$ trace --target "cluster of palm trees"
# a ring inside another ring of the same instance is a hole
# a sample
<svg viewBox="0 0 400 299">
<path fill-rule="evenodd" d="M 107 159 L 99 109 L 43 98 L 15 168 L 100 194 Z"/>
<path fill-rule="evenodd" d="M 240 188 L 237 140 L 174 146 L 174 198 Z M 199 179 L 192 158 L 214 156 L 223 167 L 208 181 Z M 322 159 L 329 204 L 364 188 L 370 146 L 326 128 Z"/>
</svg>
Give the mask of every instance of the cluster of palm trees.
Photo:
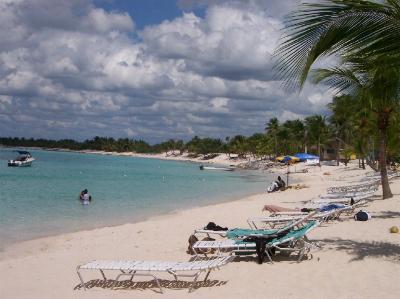
<svg viewBox="0 0 400 299">
<path fill-rule="evenodd" d="M 273 145 L 273 152 L 274 156 L 285 154 L 292 154 L 307 151 L 310 146 L 314 146 L 313 152 L 320 156 L 321 154 L 322 145 L 325 145 L 328 141 L 330 137 L 330 133 L 326 118 L 325 116 L 317 115 L 314 115 L 307 117 L 303 120 L 298 119 L 292 120 L 288 120 L 281 124 L 277 118 L 273 118 L 268 121 L 265 128 L 267 135 L 267 137 Z"/>
<path fill-rule="evenodd" d="M 352 130 L 351 121 L 358 123 L 356 128 L 358 132 L 357 149 L 361 152 L 365 150 L 370 134 L 379 136 L 379 167 L 381 175 L 383 198 L 388 198 L 392 197 L 387 175 L 387 155 L 390 151 L 390 147 L 398 140 L 399 130 L 398 120 L 399 114 L 400 84 L 400 0 L 373 1 L 351 0 L 326 0 L 319 3 L 306 3 L 301 5 L 288 17 L 284 31 L 284 36 L 276 52 L 277 61 L 277 71 L 288 87 L 301 88 L 309 77 L 313 83 L 325 83 L 331 87 L 341 99 L 332 103 L 333 109 L 342 109 L 334 106 L 341 101 L 347 102 L 349 113 L 358 115 L 352 121 L 343 116 L 333 120 L 344 135 L 347 129 Z M 325 56 L 332 56 L 337 62 L 335 67 L 311 69 L 318 59 Z"/>
</svg>

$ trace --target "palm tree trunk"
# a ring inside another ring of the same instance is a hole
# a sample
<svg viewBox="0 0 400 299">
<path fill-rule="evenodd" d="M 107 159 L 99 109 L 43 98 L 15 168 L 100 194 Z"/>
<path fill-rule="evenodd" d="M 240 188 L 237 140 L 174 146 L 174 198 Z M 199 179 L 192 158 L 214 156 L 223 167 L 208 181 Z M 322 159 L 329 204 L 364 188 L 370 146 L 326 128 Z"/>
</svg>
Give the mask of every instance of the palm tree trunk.
<svg viewBox="0 0 400 299">
<path fill-rule="evenodd" d="M 338 167 L 339 165 L 340 157 L 339 152 L 340 146 L 340 142 L 338 138 L 336 138 L 336 162 Z"/>
<path fill-rule="evenodd" d="M 381 177 L 382 190 L 383 194 L 383 199 L 385 199 L 393 197 L 393 195 L 390 188 L 387 174 L 386 159 L 386 144 L 387 128 L 389 124 L 389 115 L 384 113 L 378 115 L 378 121 L 380 136 L 379 160 L 380 171 Z"/>
</svg>

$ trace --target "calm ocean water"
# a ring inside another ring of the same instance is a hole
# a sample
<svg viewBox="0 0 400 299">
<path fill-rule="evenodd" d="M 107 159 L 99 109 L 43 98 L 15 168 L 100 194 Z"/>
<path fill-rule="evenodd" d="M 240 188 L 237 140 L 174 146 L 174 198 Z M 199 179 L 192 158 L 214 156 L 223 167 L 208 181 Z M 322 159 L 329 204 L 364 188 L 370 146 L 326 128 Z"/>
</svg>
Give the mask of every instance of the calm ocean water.
<svg viewBox="0 0 400 299">
<path fill-rule="evenodd" d="M 151 159 L 62 152 L 52 152 L 37 150 L 29 150 L 36 159 L 31 167 L 16 168 L 7 166 L 7 160 L 13 158 L 17 154 L 11 149 L 0 149 L 0 247 L 19 241 L 45 236 L 80 230 L 139 221 L 153 215 L 159 215 L 179 209 L 205 205 L 229 200 L 253 193 L 265 190 L 267 183 L 272 180 L 271 174 L 242 171 L 227 172 L 221 171 L 200 171 L 198 164 Z M 87 206 L 81 205 L 78 199 L 78 195 L 85 187 L 93 197 L 92 203 Z"/>
</svg>

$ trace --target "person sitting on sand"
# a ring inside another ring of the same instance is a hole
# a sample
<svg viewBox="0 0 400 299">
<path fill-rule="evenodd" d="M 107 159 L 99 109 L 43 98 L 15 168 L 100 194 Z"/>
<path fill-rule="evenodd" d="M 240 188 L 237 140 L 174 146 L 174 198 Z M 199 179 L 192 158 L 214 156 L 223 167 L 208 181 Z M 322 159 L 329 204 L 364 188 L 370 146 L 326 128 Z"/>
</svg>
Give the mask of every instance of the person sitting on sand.
<svg viewBox="0 0 400 299">
<path fill-rule="evenodd" d="M 279 175 L 277 181 L 275 181 L 267 188 L 267 192 L 269 193 L 281 190 L 285 190 L 286 183 L 285 185 L 285 183 Z"/>
<path fill-rule="evenodd" d="M 280 176 L 278 176 L 277 183 L 278 186 L 280 190 L 284 190 L 286 186 L 285 182 L 284 182 Z"/>
<path fill-rule="evenodd" d="M 270 193 L 274 192 L 279 190 L 279 187 L 277 182 L 275 181 L 273 182 L 272 182 L 270 186 L 267 188 L 267 192 Z"/>
</svg>

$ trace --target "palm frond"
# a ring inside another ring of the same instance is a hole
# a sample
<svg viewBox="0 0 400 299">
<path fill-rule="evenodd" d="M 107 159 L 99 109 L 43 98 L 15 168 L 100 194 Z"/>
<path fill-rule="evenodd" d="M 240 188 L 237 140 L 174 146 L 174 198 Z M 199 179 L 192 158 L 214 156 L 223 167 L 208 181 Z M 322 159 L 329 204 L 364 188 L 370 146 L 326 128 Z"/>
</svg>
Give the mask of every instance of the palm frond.
<svg viewBox="0 0 400 299">
<path fill-rule="evenodd" d="M 379 55 L 385 53 L 398 53 L 400 46 L 400 0 L 390 0 L 383 4 L 370 1 L 348 0 L 329 0 L 319 4 L 306 3 L 301 5 L 298 10 L 288 16 L 285 25 L 284 35 L 279 46 L 274 54 L 276 61 L 275 70 L 288 87 L 302 87 L 306 79 L 312 64 L 320 57 L 339 53 L 340 54 L 356 53 L 360 56 L 367 55 Z"/>
<path fill-rule="evenodd" d="M 331 89 L 333 89 L 337 93 L 341 93 L 345 92 L 350 94 L 354 94 L 363 87 L 362 83 L 355 73 L 351 69 L 336 67 L 335 68 L 325 69 L 322 68 L 313 70 L 311 73 L 312 83 L 323 83 L 329 85 Z"/>
</svg>

